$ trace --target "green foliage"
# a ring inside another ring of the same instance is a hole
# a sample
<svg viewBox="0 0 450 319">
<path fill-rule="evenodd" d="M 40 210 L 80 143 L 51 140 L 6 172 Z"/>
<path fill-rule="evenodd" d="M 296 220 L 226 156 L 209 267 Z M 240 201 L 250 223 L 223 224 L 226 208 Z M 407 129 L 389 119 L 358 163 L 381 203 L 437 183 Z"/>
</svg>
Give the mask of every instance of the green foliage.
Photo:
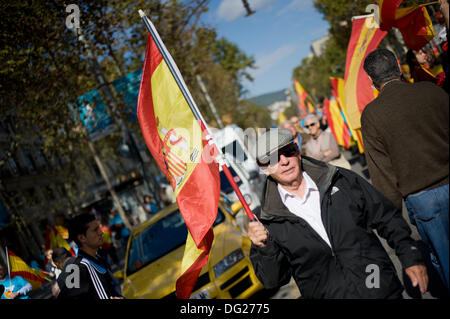
<svg viewBox="0 0 450 319">
<path fill-rule="evenodd" d="M 164 42 L 177 64 L 190 90 L 206 119 L 210 121 L 213 117 L 195 78 L 197 74 L 201 75 L 220 115 L 242 111 L 248 120 L 264 121 L 264 113 L 252 106 L 241 108 L 240 80 L 251 79 L 246 70 L 254 66 L 254 59 L 247 56 L 235 45 L 225 39 L 217 39 L 215 29 L 200 23 L 199 17 L 208 10 L 209 0 L 166 1 L 152 0 L 110 0 L 88 1 L 79 3 L 81 30 L 88 46 L 80 42 L 72 31 L 66 27 L 66 3 L 58 1 L 47 2 L 41 1 L 24 2 L 15 0 L 0 5 L 0 26 L 2 30 L 0 37 L 0 121 L 4 122 L 9 118 L 14 125 L 13 130 L 18 133 L 9 135 L 7 156 L 12 156 L 18 147 L 41 149 L 48 159 L 56 155 L 66 158 L 66 166 L 56 173 L 69 184 L 87 176 L 92 166 L 92 159 L 86 144 L 86 137 L 67 105 L 76 101 L 79 96 L 100 86 L 93 67 L 94 61 L 98 62 L 107 83 L 142 67 L 147 41 L 147 31 L 137 9 L 143 9 L 155 25 Z M 96 145 L 102 155 L 112 160 L 118 159 L 117 147 L 121 137 L 119 129 Z M 115 98 L 116 109 L 111 113 L 116 123 L 121 119 L 142 138 L 138 124 L 129 123 L 126 113 L 130 106 Z M 8 158 L 2 156 L 0 163 L 4 164 Z M 113 105 L 106 106 L 113 111 Z"/>
</svg>

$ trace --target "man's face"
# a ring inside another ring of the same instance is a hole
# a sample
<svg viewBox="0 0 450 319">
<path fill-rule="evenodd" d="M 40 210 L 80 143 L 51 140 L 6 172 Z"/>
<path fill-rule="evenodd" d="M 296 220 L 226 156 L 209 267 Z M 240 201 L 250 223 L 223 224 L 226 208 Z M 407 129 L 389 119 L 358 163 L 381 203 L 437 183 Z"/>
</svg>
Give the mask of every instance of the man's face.
<svg viewBox="0 0 450 319">
<path fill-rule="evenodd" d="M 261 166 L 262 171 L 267 175 L 275 179 L 279 184 L 284 185 L 289 185 L 296 181 L 301 174 L 300 161 L 300 154 L 297 146 L 292 143 L 291 144 L 278 151 L 278 156 L 279 158 L 277 163 L 272 164 L 265 166 Z"/>
<path fill-rule="evenodd" d="M 78 237 L 82 245 L 93 249 L 97 249 L 102 246 L 103 242 L 103 233 L 100 228 L 100 223 L 98 220 L 94 220 L 89 223 L 85 235 L 79 235 Z"/>
<path fill-rule="evenodd" d="M 0 266 L 0 280 L 4 279 L 6 275 L 7 271 L 6 270 L 3 266 Z"/>
<path fill-rule="evenodd" d="M 290 130 L 294 137 L 296 136 L 297 132 L 293 124 L 291 123 L 284 123 L 282 126 L 283 130 L 284 129 Z"/>
</svg>

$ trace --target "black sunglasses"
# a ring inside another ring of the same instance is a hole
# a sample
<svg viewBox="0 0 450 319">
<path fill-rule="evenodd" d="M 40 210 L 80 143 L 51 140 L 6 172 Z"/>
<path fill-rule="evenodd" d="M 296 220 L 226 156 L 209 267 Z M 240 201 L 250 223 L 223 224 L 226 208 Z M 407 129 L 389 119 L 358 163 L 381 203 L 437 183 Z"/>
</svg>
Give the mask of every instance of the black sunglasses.
<svg viewBox="0 0 450 319">
<path fill-rule="evenodd" d="M 300 153 L 297 145 L 293 143 L 290 144 L 278 150 L 277 155 L 277 164 L 280 160 L 281 155 L 283 155 L 286 157 L 291 157 L 296 156 Z M 270 163 L 270 159 L 272 155 L 268 157 L 267 162 L 267 164 L 265 160 L 264 163 L 257 160 L 257 164 L 262 167 L 268 167 Z"/>
<path fill-rule="evenodd" d="M 308 124 L 310 125 L 305 125 L 305 128 L 308 128 L 316 125 L 315 121 L 314 123 Z"/>
</svg>

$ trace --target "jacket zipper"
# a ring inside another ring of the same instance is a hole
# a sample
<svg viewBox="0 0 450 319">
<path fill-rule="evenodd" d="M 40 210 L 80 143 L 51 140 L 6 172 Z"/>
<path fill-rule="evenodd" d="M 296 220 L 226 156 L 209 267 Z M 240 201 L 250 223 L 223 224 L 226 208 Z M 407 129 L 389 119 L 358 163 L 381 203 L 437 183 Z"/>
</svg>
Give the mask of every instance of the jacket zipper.
<svg viewBox="0 0 450 319">
<path fill-rule="evenodd" d="M 324 193 L 324 197 L 322 198 L 321 205 L 321 213 L 324 213 L 324 209 L 326 209 L 326 225 L 324 225 L 327 234 L 330 242 L 330 246 L 331 252 L 332 257 L 336 258 L 336 255 L 333 246 L 333 241 L 330 229 L 330 223 L 329 221 L 330 217 L 328 209 L 329 205 L 330 207 L 331 198 L 331 194 L 329 195 L 327 194 L 334 183 L 333 183 L 336 178 L 338 171 L 336 171 L 333 175 L 329 185 L 328 186 Z M 326 195 L 327 197 L 327 205 L 323 208 L 322 202 Z"/>
</svg>

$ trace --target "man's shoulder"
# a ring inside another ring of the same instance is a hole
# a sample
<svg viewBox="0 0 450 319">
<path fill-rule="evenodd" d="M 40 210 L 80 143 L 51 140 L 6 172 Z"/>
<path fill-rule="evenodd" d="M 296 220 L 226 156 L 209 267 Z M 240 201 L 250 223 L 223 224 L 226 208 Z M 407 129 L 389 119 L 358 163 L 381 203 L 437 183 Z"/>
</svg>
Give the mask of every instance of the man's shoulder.
<svg viewBox="0 0 450 319">
<path fill-rule="evenodd" d="M 384 104 L 380 101 L 380 97 L 378 97 L 372 101 L 368 104 L 366 106 L 363 110 L 361 114 L 361 121 L 362 129 L 368 127 L 365 127 L 364 123 L 366 123 L 372 119 L 373 117 L 378 118 L 378 114 L 383 113 L 383 112 L 380 107 L 380 106 Z"/>
</svg>

